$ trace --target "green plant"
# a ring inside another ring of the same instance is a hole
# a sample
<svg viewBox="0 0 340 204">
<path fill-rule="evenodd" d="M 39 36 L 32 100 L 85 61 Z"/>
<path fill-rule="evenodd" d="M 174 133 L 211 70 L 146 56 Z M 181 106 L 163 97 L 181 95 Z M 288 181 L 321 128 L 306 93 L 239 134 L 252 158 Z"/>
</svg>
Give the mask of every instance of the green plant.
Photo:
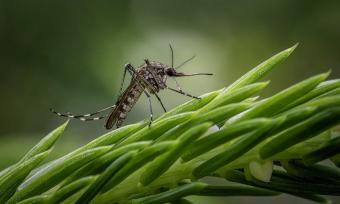
<svg viewBox="0 0 340 204">
<path fill-rule="evenodd" d="M 257 94 L 267 86 L 269 82 L 257 82 L 278 64 L 286 59 L 297 46 L 295 46 L 277 54 L 254 68 L 228 87 L 203 95 L 201 100 L 192 100 L 175 108 L 156 119 L 150 128 L 147 121 L 125 126 L 107 133 L 84 146 L 58 159 L 42 165 L 40 164 L 52 150 L 53 145 L 65 129 L 67 122 L 46 136 L 17 163 L 0 172 L 0 203 L 122 203 L 191 203 L 184 198 L 189 195 L 212 196 L 272 196 L 285 193 L 319 202 L 329 202 L 323 195 L 340 195 L 340 171 L 336 168 L 340 165 L 340 137 L 334 126 L 340 123 L 340 79 L 326 81 L 329 72 L 314 76 L 292 86 L 270 97 L 260 100 L 256 99 Z M 207 175 L 230 181 L 227 185 L 212 185 L 199 180 Z M 329 158 L 337 167 L 315 164 Z"/>
</svg>

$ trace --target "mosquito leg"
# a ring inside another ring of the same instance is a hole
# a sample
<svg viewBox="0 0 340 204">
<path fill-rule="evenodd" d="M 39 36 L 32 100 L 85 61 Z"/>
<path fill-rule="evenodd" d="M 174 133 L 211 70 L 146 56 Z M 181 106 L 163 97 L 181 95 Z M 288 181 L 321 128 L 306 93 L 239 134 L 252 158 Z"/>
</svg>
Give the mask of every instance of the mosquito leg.
<svg viewBox="0 0 340 204">
<path fill-rule="evenodd" d="M 80 116 L 74 117 L 74 115 L 70 115 L 69 113 L 66 114 L 57 112 L 52 109 L 51 110 L 52 112 L 57 115 L 63 117 L 75 119 L 82 121 L 93 121 L 100 120 L 108 116 L 102 116 L 90 118 L 88 117 L 84 117 Z"/>
<path fill-rule="evenodd" d="M 177 79 L 173 77 L 171 78 L 175 81 L 177 89 L 180 91 L 182 91 L 182 90 L 177 80 L 175 80 Z"/>
<path fill-rule="evenodd" d="M 95 121 L 103 119 L 107 117 L 107 115 L 103 116 L 101 116 L 92 118 L 88 118 L 80 117 L 75 119 L 79 119 L 81 121 L 86 122 L 91 121 Z"/>
<path fill-rule="evenodd" d="M 172 78 L 175 82 L 176 84 L 177 90 L 169 87 L 166 87 L 171 90 L 181 94 L 184 95 L 185 95 L 192 98 L 199 99 L 200 99 L 200 97 L 194 96 L 190 94 L 186 93 L 183 91 L 182 90 L 178 82 L 175 78 L 172 77 Z"/>
<path fill-rule="evenodd" d="M 80 115 L 74 115 L 70 113 L 62 113 L 58 112 L 53 109 L 50 109 L 51 112 L 59 116 L 64 117 L 78 119 L 83 121 L 98 120 L 102 119 L 103 117 L 103 116 L 92 118 L 87 118 L 94 115 L 96 115 L 105 111 L 111 109 L 115 107 L 115 105 L 114 105 L 97 111 L 96 112 Z"/>
<path fill-rule="evenodd" d="M 128 70 L 131 75 L 132 75 L 128 67 L 132 67 L 132 65 L 128 63 L 129 64 L 125 64 L 124 67 L 124 71 L 123 76 L 120 87 L 119 94 L 119 98 L 121 97 L 122 93 L 123 86 L 125 81 L 126 75 L 126 73 Z"/>
<path fill-rule="evenodd" d="M 186 93 L 181 90 L 177 90 L 170 87 L 166 87 L 170 90 L 186 96 L 197 99 L 202 99 L 200 97 L 194 96 L 190 94 Z"/>
<path fill-rule="evenodd" d="M 155 95 L 157 99 L 160 103 L 164 111 L 164 112 L 168 112 L 167 111 L 159 96 L 157 94 Z"/>
<path fill-rule="evenodd" d="M 153 120 L 153 112 L 151 98 L 150 94 L 146 91 L 143 92 L 146 94 L 146 95 L 148 99 L 149 103 L 150 114 L 150 118 L 149 127 L 150 127 Z"/>
</svg>

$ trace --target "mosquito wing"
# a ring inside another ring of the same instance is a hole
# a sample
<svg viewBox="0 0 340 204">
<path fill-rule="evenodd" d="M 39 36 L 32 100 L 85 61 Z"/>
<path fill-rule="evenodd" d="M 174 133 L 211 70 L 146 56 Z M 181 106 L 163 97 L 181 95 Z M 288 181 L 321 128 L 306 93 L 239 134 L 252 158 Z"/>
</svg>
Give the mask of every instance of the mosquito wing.
<svg viewBox="0 0 340 204">
<path fill-rule="evenodd" d="M 111 129 L 114 125 L 117 122 L 120 111 L 119 110 L 119 106 L 116 106 L 111 112 L 108 117 L 106 122 L 105 127 L 107 129 Z"/>
</svg>

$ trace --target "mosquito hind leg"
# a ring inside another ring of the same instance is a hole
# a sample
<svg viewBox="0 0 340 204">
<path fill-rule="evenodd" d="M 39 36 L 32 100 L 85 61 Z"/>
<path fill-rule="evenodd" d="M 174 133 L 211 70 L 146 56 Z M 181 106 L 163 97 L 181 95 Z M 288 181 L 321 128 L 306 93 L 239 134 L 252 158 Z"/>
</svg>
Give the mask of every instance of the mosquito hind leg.
<svg viewBox="0 0 340 204">
<path fill-rule="evenodd" d="M 50 109 L 51 112 L 59 116 L 68 118 L 77 119 L 83 121 L 88 121 L 99 120 L 105 118 L 105 116 L 101 116 L 92 118 L 88 118 L 95 115 L 96 115 L 105 111 L 111 109 L 115 107 L 115 105 L 112 106 L 108 107 L 107 107 L 103 109 L 96 111 L 95 112 L 81 115 L 74 115 L 69 112 L 65 113 L 61 113 L 54 110 L 55 109 Z"/>
<path fill-rule="evenodd" d="M 64 113 L 56 112 L 55 110 L 51 109 L 50 110 L 51 112 L 61 117 L 71 118 L 72 119 L 76 119 L 82 121 L 93 121 L 100 120 L 106 117 L 107 116 L 103 116 L 95 117 L 91 118 L 86 116 L 79 116 L 81 115 L 75 116 L 69 113 Z"/>
</svg>

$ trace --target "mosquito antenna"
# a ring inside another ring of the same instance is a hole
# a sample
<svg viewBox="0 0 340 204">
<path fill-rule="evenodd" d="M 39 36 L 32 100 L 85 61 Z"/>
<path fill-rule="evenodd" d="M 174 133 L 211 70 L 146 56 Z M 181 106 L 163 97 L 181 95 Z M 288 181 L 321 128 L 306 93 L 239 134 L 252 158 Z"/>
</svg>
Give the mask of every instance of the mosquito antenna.
<svg viewBox="0 0 340 204">
<path fill-rule="evenodd" d="M 169 42 L 169 46 L 171 51 L 171 67 L 175 66 L 174 65 L 174 54 L 173 49 L 170 43 Z"/>
<path fill-rule="evenodd" d="M 194 54 L 193 56 L 182 63 L 176 67 L 174 68 L 177 69 L 181 67 L 188 62 L 192 60 L 196 57 Z"/>
<path fill-rule="evenodd" d="M 174 76 L 179 77 L 193 76 L 202 75 L 214 75 L 211 73 L 196 73 L 190 74 L 178 73 Z"/>
</svg>

